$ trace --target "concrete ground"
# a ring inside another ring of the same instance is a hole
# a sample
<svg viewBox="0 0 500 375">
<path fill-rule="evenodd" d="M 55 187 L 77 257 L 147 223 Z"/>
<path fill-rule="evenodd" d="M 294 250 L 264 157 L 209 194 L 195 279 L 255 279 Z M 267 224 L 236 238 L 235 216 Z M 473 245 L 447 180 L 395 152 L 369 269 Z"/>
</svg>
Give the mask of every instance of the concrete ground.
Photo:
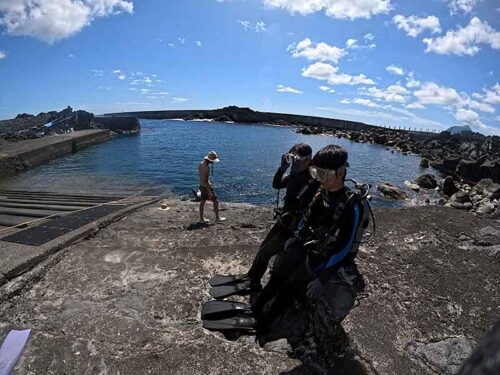
<svg viewBox="0 0 500 375">
<path fill-rule="evenodd" d="M 226 223 L 190 230 L 185 229 L 197 220 L 197 204 L 167 199 L 167 209 L 161 210 L 158 204 L 146 207 L 99 231 L 94 237 L 70 246 L 23 276 L 24 289 L 17 293 L 5 293 L 14 280 L 0 288 L 0 338 L 11 329 L 32 329 L 30 341 L 17 367 L 18 374 L 308 374 L 298 361 L 288 357 L 285 345 L 272 345 L 260 350 L 251 337 L 242 337 L 236 342 L 228 342 L 222 335 L 203 330 L 200 320 L 200 307 L 209 297 L 207 281 L 215 273 L 242 273 L 249 267 L 260 242 L 272 224 L 270 209 L 244 205 L 225 205 Z M 406 209 L 385 209 L 376 211 L 378 230 L 375 240 L 361 249 L 358 265 L 368 282 L 367 295 L 345 320 L 344 326 L 365 368 L 361 374 L 452 374 L 479 339 L 498 318 L 500 302 L 499 268 L 500 228 L 498 221 L 474 217 L 470 213 L 436 207 L 415 207 Z"/>
</svg>

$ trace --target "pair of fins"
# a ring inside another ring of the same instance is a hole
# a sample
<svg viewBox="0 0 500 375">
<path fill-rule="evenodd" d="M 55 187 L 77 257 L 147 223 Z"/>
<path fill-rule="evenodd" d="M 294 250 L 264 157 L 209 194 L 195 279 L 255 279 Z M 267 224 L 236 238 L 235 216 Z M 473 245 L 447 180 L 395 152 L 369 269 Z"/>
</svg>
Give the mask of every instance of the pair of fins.
<svg viewBox="0 0 500 375">
<path fill-rule="evenodd" d="M 234 301 L 226 301 L 212 300 L 204 303 L 201 314 L 203 322 L 203 328 L 214 331 L 253 331 L 255 327 L 255 321 L 253 317 L 253 313 L 250 305 Z"/>
<path fill-rule="evenodd" d="M 251 281 L 246 274 L 240 275 L 231 275 L 227 276 L 217 275 L 213 277 L 208 281 L 211 287 L 210 293 L 213 298 L 219 300 L 235 295 L 245 295 L 251 293 Z"/>
<path fill-rule="evenodd" d="M 235 275 L 225 276 L 217 275 L 208 280 L 211 287 L 210 292 L 214 300 L 209 301 L 204 304 L 201 313 L 204 328 L 209 330 L 222 332 L 228 339 L 236 339 L 243 332 L 249 333 L 254 331 L 255 327 L 255 322 L 250 304 L 227 300 L 221 300 L 227 297 L 234 295 L 242 295 L 250 293 L 250 281 L 246 275 Z"/>
</svg>

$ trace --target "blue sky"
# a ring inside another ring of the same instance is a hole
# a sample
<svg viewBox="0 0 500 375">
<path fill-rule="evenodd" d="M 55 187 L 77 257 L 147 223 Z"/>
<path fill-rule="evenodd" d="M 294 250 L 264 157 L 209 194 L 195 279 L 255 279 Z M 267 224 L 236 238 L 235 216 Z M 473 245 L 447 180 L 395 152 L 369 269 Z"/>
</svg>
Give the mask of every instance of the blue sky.
<svg viewBox="0 0 500 375">
<path fill-rule="evenodd" d="M 418 1 L 368 0 L 156 0 L 143 1 L 120 0 L 0 0 L 0 119 L 10 118 L 19 113 L 32 113 L 63 108 L 67 105 L 99 114 L 103 112 L 163 109 L 210 109 L 234 104 L 264 111 L 299 113 L 361 121 L 373 124 L 442 130 L 450 126 L 467 124 L 476 131 L 500 135 L 500 4 L 491 0 L 422 0 Z"/>
</svg>

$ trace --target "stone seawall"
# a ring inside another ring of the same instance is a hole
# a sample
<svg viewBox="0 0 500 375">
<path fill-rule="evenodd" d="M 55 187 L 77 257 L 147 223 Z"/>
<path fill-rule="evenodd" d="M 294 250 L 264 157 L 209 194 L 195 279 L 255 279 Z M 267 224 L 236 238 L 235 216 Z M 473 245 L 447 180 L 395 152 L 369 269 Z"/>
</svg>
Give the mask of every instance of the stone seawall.
<svg viewBox="0 0 500 375">
<path fill-rule="evenodd" d="M 11 175 L 15 174 L 32 167 L 53 159 L 76 152 L 89 146 L 109 140 L 112 133 L 108 130 L 85 130 L 61 135 L 48 136 L 42 138 L 2 144 L 0 147 L 0 177 Z"/>
<path fill-rule="evenodd" d="M 273 123 L 287 125 L 301 125 L 319 127 L 326 127 L 349 130 L 355 130 L 359 131 L 374 130 L 380 128 L 379 126 L 371 125 L 360 122 L 312 116 L 308 116 L 292 114 L 254 111 L 248 108 L 226 107 L 227 108 L 212 110 L 175 110 L 153 111 L 147 111 L 116 113 L 105 114 L 108 116 L 134 116 L 145 119 L 173 119 L 177 118 L 188 119 L 198 118 L 213 119 L 221 121 L 228 120 L 243 123 Z"/>
</svg>

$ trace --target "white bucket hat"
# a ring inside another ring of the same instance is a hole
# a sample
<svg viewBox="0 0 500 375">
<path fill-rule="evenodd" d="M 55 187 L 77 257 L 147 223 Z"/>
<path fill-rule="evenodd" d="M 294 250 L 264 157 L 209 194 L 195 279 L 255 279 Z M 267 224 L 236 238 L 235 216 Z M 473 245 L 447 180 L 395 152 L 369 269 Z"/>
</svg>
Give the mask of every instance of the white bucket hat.
<svg viewBox="0 0 500 375">
<path fill-rule="evenodd" d="M 216 163 L 220 162 L 220 159 L 218 157 L 216 152 L 214 151 L 210 151 L 207 156 L 204 157 L 204 159 L 210 162 Z"/>
</svg>

